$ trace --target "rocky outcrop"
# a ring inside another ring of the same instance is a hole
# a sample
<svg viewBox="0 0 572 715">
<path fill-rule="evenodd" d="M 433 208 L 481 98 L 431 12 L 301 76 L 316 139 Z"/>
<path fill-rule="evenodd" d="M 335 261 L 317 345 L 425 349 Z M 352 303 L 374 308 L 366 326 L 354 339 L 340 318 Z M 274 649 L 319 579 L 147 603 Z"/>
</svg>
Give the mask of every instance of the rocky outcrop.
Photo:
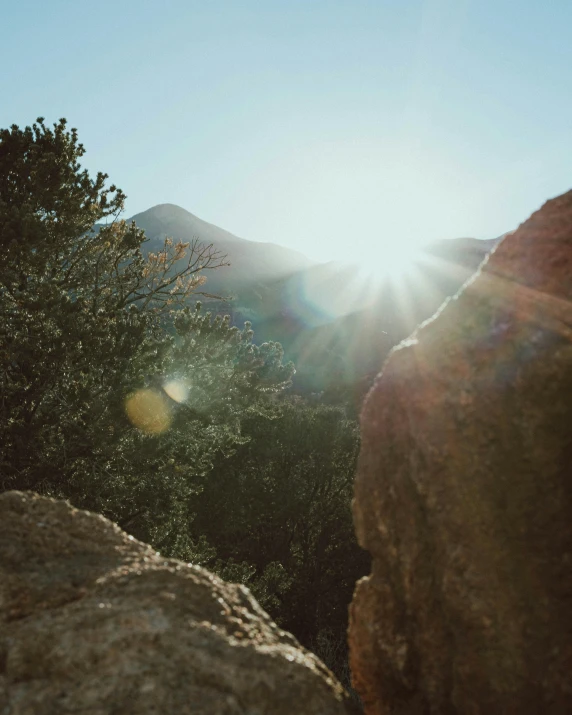
<svg viewBox="0 0 572 715">
<path fill-rule="evenodd" d="M 12 715 L 57 715 L 77 712 L 89 715 L 160 713 L 178 715 L 333 714 L 348 713 L 347 698 L 341 686 L 315 656 L 302 648 L 293 637 L 278 628 L 243 586 L 227 584 L 205 570 L 161 556 L 102 517 L 72 508 L 69 504 L 28 493 L 10 492 L 0 495 L 0 712 Z"/>
<path fill-rule="evenodd" d="M 547 204 L 500 244 L 473 279 L 430 320 L 392 352 L 367 399 L 362 415 L 362 446 L 355 488 L 354 515 L 359 541 L 373 556 L 372 575 L 359 582 L 351 609 L 350 644 L 354 682 L 369 714 L 563 714 L 572 712 L 572 195 L 571 191 Z"/>
</svg>

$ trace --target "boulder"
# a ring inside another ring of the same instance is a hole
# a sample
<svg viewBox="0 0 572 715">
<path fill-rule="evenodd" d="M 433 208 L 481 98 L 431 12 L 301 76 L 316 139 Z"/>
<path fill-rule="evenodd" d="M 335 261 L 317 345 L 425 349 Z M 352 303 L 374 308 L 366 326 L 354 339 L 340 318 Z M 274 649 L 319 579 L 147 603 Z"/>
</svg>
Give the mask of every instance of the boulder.
<svg viewBox="0 0 572 715">
<path fill-rule="evenodd" d="M 228 584 L 201 568 L 162 557 L 148 546 L 133 539 L 105 518 L 72 508 L 68 503 L 28 493 L 8 492 L 0 496 L 0 712 L 15 715 L 107 714 L 246 715 L 339 714 L 351 712 L 346 693 L 325 666 L 311 653 L 303 649 L 293 637 L 278 628 L 243 586 Z"/>
<path fill-rule="evenodd" d="M 391 353 L 366 400 L 361 417 L 362 444 L 355 486 L 354 517 L 359 543 L 372 554 L 372 573 L 358 584 L 351 608 L 350 645 L 353 679 L 368 714 L 572 714 L 572 196 L 571 192 L 550 201 L 501 243 L 459 293 Z"/>
</svg>

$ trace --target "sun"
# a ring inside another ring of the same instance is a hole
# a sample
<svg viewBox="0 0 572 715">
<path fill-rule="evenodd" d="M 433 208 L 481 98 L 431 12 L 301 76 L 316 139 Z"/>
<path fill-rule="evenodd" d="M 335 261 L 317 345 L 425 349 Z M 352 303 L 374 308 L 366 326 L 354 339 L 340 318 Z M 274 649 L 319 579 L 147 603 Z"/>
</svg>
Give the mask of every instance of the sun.
<svg viewBox="0 0 572 715">
<path fill-rule="evenodd" d="M 385 288 L 391 286 L 395 295 L 407 294 L 413 283 L 424 281 L 420 267 L 422 251 L 419 245 L 408 242 L 381 242 L 361 250 L 357 248 L 346 259 L 320 264 L 294 275 L 286 285 L 285 302 L 288 312 L 297 319 L 313 327 L 326 325 L 337 319 L 365 309 L 376 304 Z"/>
<path fill-rule="evenodd" d="M 416 244 L 395 241 L 390 244 L 382 243 L 359 262 L 359 271 L 365 278 L 375 283 L 388 281 L 395 283 L 414 274 L 420 257 L 420 247 Z"/>
</svg>

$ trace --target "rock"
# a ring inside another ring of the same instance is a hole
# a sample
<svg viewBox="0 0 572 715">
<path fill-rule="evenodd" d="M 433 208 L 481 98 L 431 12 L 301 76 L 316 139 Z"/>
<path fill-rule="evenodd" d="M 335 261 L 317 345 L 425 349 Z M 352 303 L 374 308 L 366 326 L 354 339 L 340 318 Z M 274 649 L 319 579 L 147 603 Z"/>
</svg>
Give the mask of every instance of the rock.
<svg viewBox="0 0 572 715">
<path fill-rule="evenodd" d="M 572 191 L 547 203 L 500 244 L 465 288 L 391 353 L 368 396 L 362 414 L 362 445 L 355 487 L 354 516 L 359 542 L 373 555 L 372 574 L 359 582 L 351 608 L 350 644 L 353 679 L 368 714 L 571 714 L 572 710 L 572 198 Z"/>
<path fill-rule="evenodd" d="M 164 558 L 102 517 L 72 508 L 69 504 L 29 493 L 9 492 L 0 496 L 0 712 L 12 715 L 57 715 L 74 712 L 88 715 L 161 713 L 178 715 L 315 714 L 340 714 L 351 712 L 344 689 L 314 655 L 303 649 L 293 637 L 279 629 L 243 586 L 227 584 L 204 569 Z"/>
</svg>

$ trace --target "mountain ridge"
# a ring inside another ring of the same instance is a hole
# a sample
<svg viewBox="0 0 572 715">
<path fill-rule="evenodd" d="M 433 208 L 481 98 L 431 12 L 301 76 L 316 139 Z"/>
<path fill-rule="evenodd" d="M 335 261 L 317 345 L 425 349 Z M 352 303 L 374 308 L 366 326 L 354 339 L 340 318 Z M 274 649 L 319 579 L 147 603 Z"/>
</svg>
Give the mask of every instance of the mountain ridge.
<svg viewBox="0 0 572 715">
<path fill-rule="evenodd" d="M 179 206 L 167 203 L 157 205 L 132 217 L 148 238 L 145 251 L 161 250 L 166 237 L 187 242 L 197 238 L 203 243 L 210 244 L 228 256 L 229 266 L 205 272 L 207 294 L 229 298 L 223 301 L 206 297 L 207 309 L 216 314 L 230 314 L 233 323 L 240 327 L 247 319 L 251 322 L 258 342 L 275 341 L 282 343 L 287 359 L 292 359 L 297 367 L 296 385 L 303 390 L 323 390 L 331 383 L 355 385 L 377 372 L 391 348 L 409 335 L 419 323 L 431 316 L 447 298 L 454 295 L 501 239 L 482 240 L 473 238 L 445 239 L 426 244 L 415 258 L 410 272 L 395 281 L 388 277 L 383 280 L 362 279 L 354 266 L 336 261 L 322 263 L 314 262 L 296 251 L 268 242 L 257 242 L 244 239 L 205 221 Z"/>
<path fill-rule="evenodd" d="M 315 263 L 298 251 L 270 242 L 259 242 L 239 237 L 232 233 L 200 218 L 178 205 L 168 204 L 159 204 L 131 217 L 139 227 L 144 229 L 149 240 L 149 248 L 153 250 L 159 248 L 167 236 L 177 240 L 188 241 L 197 238 L 204 244 L 212 244 L 223 253 L 227 255 L 232 267 L 232 273 L 226 268 L 219 269 L 226 280 L 233 285 L 274 278 L 311 266 Z M 209 283 L 218 283 L 213 273 L 208 273 Z"/>
</svg>

